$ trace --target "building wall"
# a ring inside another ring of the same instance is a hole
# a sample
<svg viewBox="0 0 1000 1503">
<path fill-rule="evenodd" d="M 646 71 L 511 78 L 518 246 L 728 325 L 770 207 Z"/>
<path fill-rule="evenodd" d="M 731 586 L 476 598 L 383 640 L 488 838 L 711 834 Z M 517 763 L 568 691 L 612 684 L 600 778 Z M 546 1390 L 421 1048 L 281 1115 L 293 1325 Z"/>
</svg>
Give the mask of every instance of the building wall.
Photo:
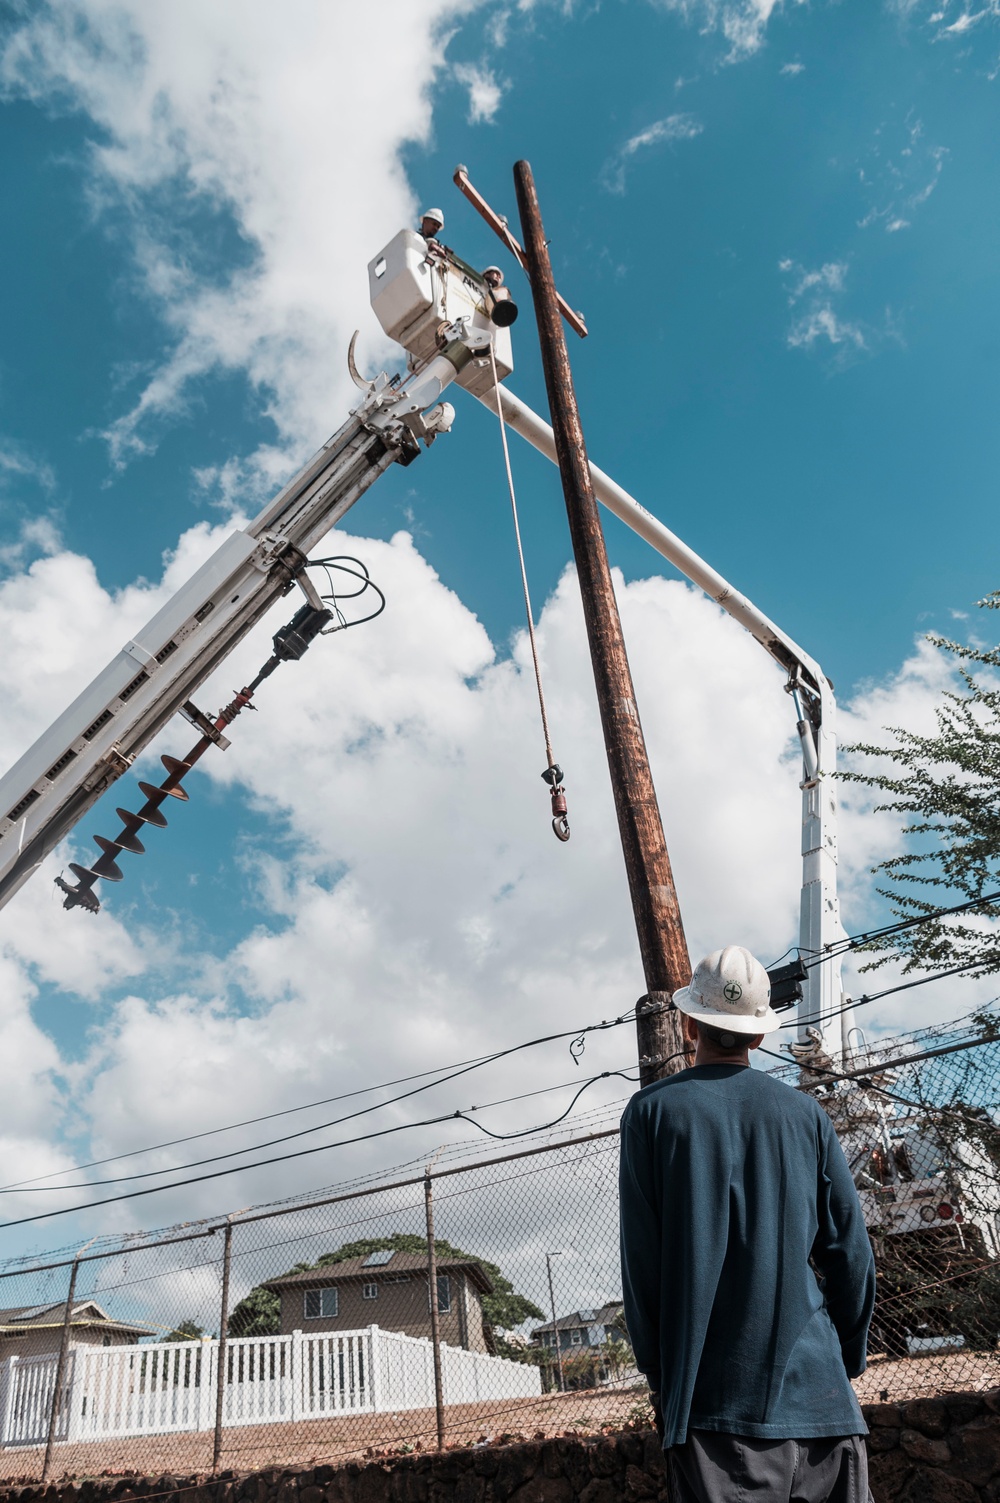
<svg viewBox="0 0 1000 1503">
<path fill-rule="evenodd" d="M 377 1299 L 364 1299 L 362 1281 L 339 1284 L 339 1312 L 337 1317 L 305 1318 L 305 1287 L 299 1286 L 281 1291 L 281 1334 L 288 1334 L 299 1328 L 307 1335 L 319 1332 L 355 1330 L 375 1324 L 386 1330 L 426 1338 L 431 1335 L 426 1275 L 411 1273 L 405 1282 L 374 1278 L 370 1281 L 378 1287 Z M 476 1351 L 487 1352 L 479 1294 L 464 1273 L 448 1273 L 451 1284 L 451 1311 L 440 1314 L 440 1339 L 450 1345 Z"/>
<path fill-rule="evenodd" d="M 33 1329 L 29 1326 L 24 1328 L 27 1333 L 21 1337 L 6 1336 L 0 1337 L 0 1362 L 13 1355 L 26 1359 L 58 1355 L 62 1333 L 61 1324 Z M 104 1332 L 99 1327 L 73 1326 L 70 1335 L 70 1348 L 103 1346 L 107 1335 L 109 1345 L 117 1346 L 133 1344 L 139 1338 L 122 1332 Z"/>
</svg>

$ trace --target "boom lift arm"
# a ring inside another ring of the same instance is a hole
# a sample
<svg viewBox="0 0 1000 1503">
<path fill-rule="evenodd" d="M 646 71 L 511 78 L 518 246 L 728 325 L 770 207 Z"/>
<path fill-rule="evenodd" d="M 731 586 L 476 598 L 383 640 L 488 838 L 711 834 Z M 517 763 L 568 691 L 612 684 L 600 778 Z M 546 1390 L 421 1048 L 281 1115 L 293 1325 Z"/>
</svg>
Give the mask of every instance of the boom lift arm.
<svg viewBox="0 0 1000 1503">
<path fill-rule="evenodd" d="M 315 610 L 322 604 L 305 573 L 309 551 L 393 462 L 408 464 L 419 452 L 419 438 L 428 444 L 450 428 L 455 412 L 440 396 L 451 381 L 474 373 L 476 354 L 489 344 L 491 326 L 465 287 L 449 287 L 451 320 L 443 322 L 441 345 L 427 351 L 403 381 L 383 375 L 365 385 L 365 395 L 348 420 L 247 527 L 232 534 L 0 780 L 0 907 L 10 898 L 104 792 L 124 772 L 174 713 L 181 709 L 218 744 L 227 744 L 211 721 L 190 703 L 191 696 L 268 610 L 298 582 Z M 116 880 L 117 849 L 136 849 L 126 830 L 118 841 L 98 841 L 103 853 L 95 874 Z M 68 902 L 96 909 L 97 900 L 77 895 L 63 882 Z"/>
</svg>

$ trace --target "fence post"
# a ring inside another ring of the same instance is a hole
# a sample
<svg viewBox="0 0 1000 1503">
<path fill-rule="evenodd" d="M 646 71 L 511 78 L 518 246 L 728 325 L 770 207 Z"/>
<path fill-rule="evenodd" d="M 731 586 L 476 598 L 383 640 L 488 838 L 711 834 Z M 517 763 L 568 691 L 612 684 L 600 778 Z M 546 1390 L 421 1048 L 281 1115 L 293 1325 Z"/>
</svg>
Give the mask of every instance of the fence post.
<svg viewBox="0 0 1000 1503">
<path fill-rule="evenodd" d="M 63 1382 L 70 1339 L 71 1322 L 79 1264 L 79 1253 L 72 1263 L 58 1355 L 55 1372 L 46 1446 L 41 1476 L 41 1482 L 47 1481 L 51 1464 Z"/>
<path fill-rule="evenodd" d="M 13 1438 L 13 1419 L 17 1385 L 19 1356 L 14 1353 L 3 1362 L 2 1393 L 2 1418 L 0 1432 L 0 1446 L 6 1446 Z"/>
<path fill-rule="evenodd" d="M 68 1442 L 79 1439 L 82 1429 L 83 1405 L 85 1396 L 87 1367 L 86 1354 L 78 1348 L 70 1354 L 69 1400 L 66 1438 Z"/>
<path fill-rule="evenodd" d="M 302 1382 L 303 1350 L 303 1333 L 300 1328 L 292 1331 L 289 1352 L 290 1404 L 290 1421 L 297 1421 L 300 1417 L 301 1406 L 300 1389 Z"/>
<path fill-rule="evenodd" d="M 438 1298 L 437 1267 L 434 1233 L 432 1187 L 432 1176 L 428 1165 L 424 1178 L 426 1229 L 428 1256 L 428 1276 L 434 1380 L 437 1438 L 437 1450 L 443 1450 L 445 1445 L 445 1426 Z"/>
<path fill-rule="evenodd" d="M 218 1471 L 222 1452 L 224 1407 L 225 1402 L 229 1306 L 232 1237 L 233 1229 L 231 1221 L 227 1221 L 224 1233 L 223 1268 L 220 1315 L 219 1340 L 217 1354 L 217 1365 L 216 1404 L 212 1468 L 213 1475 Z"/>
<path fill-rule="evenodd" d="M 380 1410 L 382 1396 L 382 1376 L 381 1369 L 383 1344 L 381 1340 L 381 1331 L 377 1324 L 373 1324 L 370 1329 L 369 1382 L 368 1386 L 370 1407 L 374 1413 Z"/>
</svg>

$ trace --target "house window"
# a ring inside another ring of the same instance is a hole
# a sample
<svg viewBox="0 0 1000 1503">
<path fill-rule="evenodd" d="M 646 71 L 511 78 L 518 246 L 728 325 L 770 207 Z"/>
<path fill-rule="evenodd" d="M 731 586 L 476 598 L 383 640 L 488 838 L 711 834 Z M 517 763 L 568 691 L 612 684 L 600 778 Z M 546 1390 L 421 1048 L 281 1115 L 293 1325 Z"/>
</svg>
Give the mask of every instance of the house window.
<svg viewBox="0 0 1000 1503">
<path fill-rule="evenodd" d="M 570 1344 L 574 1346 L 582 1345 L 583 1340 L 583 1332 L 579 1329 L 573 1329 L 570 1333 Z"/>
<path fill-rule="evenodd" d="M 110 1347 L 112 1344 L 112 1337 L 108 1334 L 104 1334 L 102 1338 L 102 1345 L 105 1347 Z"/>
<path fill-rule="evenodd" d="M 438 1274 L 437 1279 L 437 1296 L 438 1310 L 440 1314 L 448 1314 L 451 1310 L 451 1285 L 449 1276 Z"/>
<path fill-rule="evenodd" d="M 378 1299 L 379 1285 L 375 1282 L 363 1284 L 363 1298 L 367 1300 Z"/>
<path fill-rule="evenodd" d="M 304 1291 L 304 1319 L 335 1318 L 339 1313 L 339 1289 L 335 1286 L 327 1288 Z"/>
</svg>

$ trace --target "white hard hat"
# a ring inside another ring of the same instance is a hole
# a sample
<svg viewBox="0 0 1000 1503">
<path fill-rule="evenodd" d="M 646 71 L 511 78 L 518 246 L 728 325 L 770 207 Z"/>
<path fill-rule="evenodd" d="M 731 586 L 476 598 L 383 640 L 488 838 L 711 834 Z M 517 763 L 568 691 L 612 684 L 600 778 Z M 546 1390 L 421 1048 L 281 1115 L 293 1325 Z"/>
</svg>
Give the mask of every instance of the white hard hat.
<svg viewBox="0 0 1000 1503">
<path fill-rule="evenodd" d="M 437 224 L 439 228 L 443 228 L 445 220 L 441 209 L 436 207 L 431 207 L 422 212 L 421 221 L 432 220 Z"/>
<path fill-rule="evenodd" d="M 696 1021 L 731 1032 L 751 1036 L 769 1033 L 780 1027 L 780 1019 L 770 1007 L 770 980 L 764 967 L 747 949 L 731 944 L 706 956 L 698 965 L 688 986 L 672 994 L 675 1007 Z"/>
</svg>

